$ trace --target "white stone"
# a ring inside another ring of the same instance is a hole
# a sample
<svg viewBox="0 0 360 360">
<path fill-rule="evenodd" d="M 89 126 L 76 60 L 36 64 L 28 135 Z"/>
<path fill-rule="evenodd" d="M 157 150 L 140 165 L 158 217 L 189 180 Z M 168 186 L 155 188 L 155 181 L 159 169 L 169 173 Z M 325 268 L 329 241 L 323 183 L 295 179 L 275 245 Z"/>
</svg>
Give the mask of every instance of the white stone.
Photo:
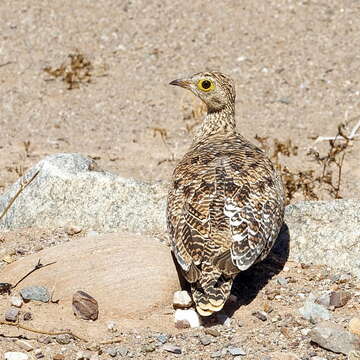
<svg viewBox="0 0 360 360">
<path fill-rule="evenodd" d="M 192 328 L 195 328 L 200 326 L 200 321 L 199 316 L 195 310 L 193 309 L 187 309 L 185 310 L 181 309 L 177 309 L 175 312 L 175 322 L 178 321 L 182 321 L 184 320 L 188 322 Z"/>
<path fill-rule="evenodd" d="M 21 308 L 22 304 L 23 306 L 23 301 L 21 297 L 17 296 L 12 296 L 11 299 L 11 305 L 16 307 Z"/>
<path fill-rule="evenodd" d="M 6 352 L 5 355 L 5 360 L 28 360 L 29 358 L 29 357 L 26 353 L 18 352 Z"/>
<path fill-rule="evenodd" d="M 182 309 L 190 308 L 192 304 L 193 303 L 191 298 L 187 291 L 176 291 L 174 294 L 173 301 L 173 305 L 177 310 L 177 308 Z"/>
<path fill-rule="evenodd" d="M 117 323 L 113 321 L 109 321 L 108 323 L 107 321 L 107 329 L 111 332 L 116 332 L 117 330 Z"/>
</svg>

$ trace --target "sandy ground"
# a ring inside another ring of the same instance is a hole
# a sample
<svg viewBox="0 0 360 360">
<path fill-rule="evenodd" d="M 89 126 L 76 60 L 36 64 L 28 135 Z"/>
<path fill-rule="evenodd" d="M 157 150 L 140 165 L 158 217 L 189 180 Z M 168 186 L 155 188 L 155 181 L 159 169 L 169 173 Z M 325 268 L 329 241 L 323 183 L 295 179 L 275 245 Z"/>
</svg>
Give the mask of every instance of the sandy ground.
<svg viewBox="0 0 360 360">
<path fill-rule="evenodd" d="M 95 158 L 102 168 L 129 177 L 153 180 L 168 180 L 176 162 L 191 144 L 191 128 L 199 119 L 191 113 L 200 106 L 190 94 L 168 85 L 171 80 L 203 70 L 220 70 L 232 76 L 236 81 L 238 130 L 251 140 L 257 135 L 283 141 L 290 139 L 299 147 L 297 156 L 282 160 L 294 171 L 315 167 L 306 154 L 310 148 L 326 149 L 325 144 L 315 144 L 312 137 L 336 135 L 338 124 L 360 116 L 360 56 L 358 51 L 360 35 L 360 2 L 356 0 L 299 1 L 283 0 L 202 1 L 146 0 L 71 0 L 59 1 L 1 0 L 0 8 L 0 194 L 26 170 L 47 155 L 59 152 L 78 152 Z M 66 83 L 44 72 L 44 67 L 56 68 L 69 60 L 68 55 L 77 51 L 86 56 L 94 66 L 90 83 L 81 84 L 78 89 L 68 90 Z M 359 198 L 360 164 L 359 142 L 354 142 L 344 161 L 341 194 L 348 198 Z M 19 247 L 28 248 L 27 240 L 51 245 L 53 234 L 43 235 L 26 231 L 1 238 L 5 248 L 8 238 Z M 246 317 L 245 324 L 252 324 L 251 309 L 262 307 L 261 300 L 234 318 Z M 256 326 L 245 333 L 250 340 Z M 309 354 L 306 346 L 300 354 Z"/>
<path fill-rule="evenodd" d="M 297 170 L 312 166 L 306 154 L 315 143 L 310 137 L 336 134 L 338 124 L 359 115 L 360 79 L 360 57 L 357 51 L 360 32 L 360 5 L 358 1 L 223 1 L 221 7 L 213 1 L 83 1 L 21 1 L 3 0 L 0 6 L 0 83 L 0 191 L 15 180 L 26 169 L 48 154 L 59 152 L 77 152 L 97 158 L 102 167 L 125 176 L 149 179 L 168 179 L 176 162 L 163 161 L 173 156 L 178 160 L 191 143 L 191 135 L 186 129 L 196 121 L 188 116 L 194 103 L 193 96 L 180 89 L 167 86 L 170 80 L 202 70 L 220 70 L 229 74 L 235 79 L 237 88 L 237 119 L 239 131 L 252 140 L 256 134 L 285 141 L 290 138 L 299 148 L 299 155 L 288 160 L 292 169 Z M 45 66 L 58 67 L 77 49 L 89 58 L 96 67 L 109 69 L 92 75 L 91 83 L 70 92 L 61 80 L 47 81 L 50 77 L 43 70 Z M 359 143 L 356 143 L 344 163 L 342 195 L 346 197 L 359 197 L 360 161 Z M 154 127 L 167 132 L 167 147 Z M 25 151 L 25 142 L 31 142 Z"/>
</svg>

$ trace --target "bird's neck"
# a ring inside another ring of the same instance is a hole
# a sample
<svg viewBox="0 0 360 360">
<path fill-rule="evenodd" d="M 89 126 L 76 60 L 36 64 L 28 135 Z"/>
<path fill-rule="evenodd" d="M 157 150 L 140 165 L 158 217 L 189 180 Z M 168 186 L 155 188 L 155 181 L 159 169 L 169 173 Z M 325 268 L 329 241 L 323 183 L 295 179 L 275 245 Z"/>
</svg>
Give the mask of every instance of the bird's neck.
<svg viewBox="0 0 360 360">
<path fill-rule="evenodd" d="M 235 133 L 236 129 L 235 116 L 235 107 L 233 104 L 229 104 L 220 110 L 216 111 L 207 110 L 208 112 L 200 127 L 196 131 L 193 141 L 194 144 L 200 141 L 206 140 L 209 136 L 220 134 L 231 134 Z"/>
</svg>

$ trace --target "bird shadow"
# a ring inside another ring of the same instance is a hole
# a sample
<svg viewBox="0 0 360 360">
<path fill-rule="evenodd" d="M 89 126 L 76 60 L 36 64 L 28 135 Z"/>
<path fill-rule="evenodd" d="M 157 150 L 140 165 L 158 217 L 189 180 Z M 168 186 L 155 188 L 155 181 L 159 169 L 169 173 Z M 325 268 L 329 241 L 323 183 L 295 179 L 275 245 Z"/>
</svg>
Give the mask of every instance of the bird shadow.
<svg viewBox="0 0 360 360">
<path fill-rule="evenodd" d="M 230 317 L 242 306 L 250 304 L 257 296 L 261 289 L 265 287 L 270 280 L 276 275 L 280 273 L 288 259 L 290 250 L 290 235 L 288 226 L 284 223 L 272 249 L 267 257 L 261 262 L 252 266 L 251 268 L 238 274 L 234 280 L 231 293 L 237 297 L 237 302 L 228 302 L 225 306 L 224 310 L 229 317 Z"/>
</svg>

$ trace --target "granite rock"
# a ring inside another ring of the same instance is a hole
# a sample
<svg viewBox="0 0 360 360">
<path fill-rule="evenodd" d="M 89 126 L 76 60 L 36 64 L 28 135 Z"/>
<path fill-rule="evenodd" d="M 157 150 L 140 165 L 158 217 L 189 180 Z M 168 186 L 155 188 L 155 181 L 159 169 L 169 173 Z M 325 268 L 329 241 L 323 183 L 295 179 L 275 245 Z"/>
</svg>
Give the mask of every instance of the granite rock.
<svg viewBox="0 0 360 360">
<path fill-rule="evenodd" d="M 138 233 L 156 233 L 165 229 L 165 211 L 166 187 L 161 183 L 150 184 L 132 179 L 125 179 L 118 175 L 99 170 L 94 161 L 79 154 L 61 153 L 46 157 L 33 167 L 21 178 L 3 193 L 0 199 L 0 214 L 8 204 L 18 190 L 21 183 L 28 181 L 38 172 L 31 182 L 20 194 L 5 216 L 0 222 L 0 230 L 12 229 L 28 227 L 40 227 L 50 229 L 62 227 L 67 228 L 74 224 L 85 231 L 90 229 L 102 232 L 108 232 L 120 230 Z"/>
</svg>

